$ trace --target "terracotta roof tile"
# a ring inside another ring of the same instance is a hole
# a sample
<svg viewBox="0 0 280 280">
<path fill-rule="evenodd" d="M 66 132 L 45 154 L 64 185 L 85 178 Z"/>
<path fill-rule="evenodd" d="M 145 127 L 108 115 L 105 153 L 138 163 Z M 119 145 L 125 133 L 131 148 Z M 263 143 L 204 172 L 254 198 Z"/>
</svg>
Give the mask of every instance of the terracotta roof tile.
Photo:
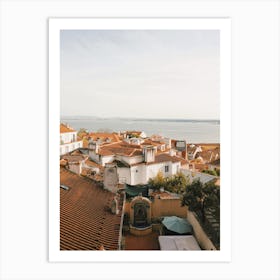
<svg viewBox="0 0 280 280">
<path fill-rule="evenodd" d="M 209 150 L 205 150 L 201 152 L 197 153 L 198 157 L 201 157 L 204 161 L 205 162 L 207 163 L 208 162 L 214 161 L 220 158 L 220 152 L 219 148 L 215 148 L 217 149 Z"/>
<path fill-rule="evenodd" d="M 163 154 L 165 153 L 157 155 L 155 157 L 155 161 L 153 162 L 147 163 L 148 165 L 158 163 L 165 162 L 169 162 L 171 161 L 173 163 L 178 162 L 182 162 L 180 161 L 184 160 L 178 157 L 169 155 L 170 154 Z"/>
<path fill-rule="evenodd" d="M 60 126 L 60 133 L 77 132 L 74 130 L 74 129 L 66 124 L 61 123 Z"/>
<path fill-rule="evenodd" d="M 62 159 L 67 161 L 70 162 L 80 162 L 86 159 L 86 156 L 80 155 L 64 155 L 63 154 Z"/>
<path fill-rule="evenodd" d="M 89 159 L 88 158 L 85 162 L 88 166 L 100 168 L 103 167 L 101 165 Z"/>
<path fill-rule="evenodd" d="M 116 155 L 131 156 L 142 155 L 142 151 L 141 146 L 137 145 L 133 145 L 124 141 L 122 142 L 121 142 L 110 144 L 101 145 L 99 150 L 98 153 L 98 154 L 106 156 L 107 155 Z"/>
<path fill-rule="evenodd" d="M 111 202 L 114 197 L 114 194 L 99 187 L 92 180 L 77 175 L 61 167 L 60 174 L 60 183 L 70 188 L 67 190 L 60 188 L 60 250 L 97 250 L 103 245 L 106 250 L 117 250 L 118 248 L 119 232 L 121 220 L 121 212 L 117 215 L 111 213 L 109 209 Z M 119 209 L 121 210 L 122 206 L 122 202 L 121 200 Z"/>
<path fill-rule="evenodd" d="M 119 142 L 120 140 L 120 138 L 117 133 L 113 133 L 99 132 L 91 132 L 89 135 L 90 138 L 95 141 L 99 139 L 103 141 L 106 141 L 106 139 L 110 139 L 112 143 L 113 142 Z"/>
<path fill-rule="evenodd" d="M 153 141 L 149 139 L 147 139 L 141 144 L 146 145 L 152 145 L 157 147 L 162 145 L 165 143 L 158 141 Z"/>
</svg>

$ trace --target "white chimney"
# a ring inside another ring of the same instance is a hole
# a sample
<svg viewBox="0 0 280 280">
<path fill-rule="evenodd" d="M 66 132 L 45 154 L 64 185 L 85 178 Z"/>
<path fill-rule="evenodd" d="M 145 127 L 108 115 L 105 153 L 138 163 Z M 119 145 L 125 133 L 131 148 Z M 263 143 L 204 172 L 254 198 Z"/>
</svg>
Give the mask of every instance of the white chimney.
<svg viewBox="0 0 280 280">
<path fill-rule="evenodd" d="M 99 143 L 97 141 L 93 141 L 91 138 L 88 143 L 88 149 L 94 151 L 96 153 L 98 153 L 99 149 Z"/>
<path fill-rule="evenodd" d="M 155 160 L 156 147 L 155 147 L 151 145 L 147 146 L 144 146 L 143 149 L 144 162 L 148 163 L 150 162 L 154 162 Z"/>
</svg>

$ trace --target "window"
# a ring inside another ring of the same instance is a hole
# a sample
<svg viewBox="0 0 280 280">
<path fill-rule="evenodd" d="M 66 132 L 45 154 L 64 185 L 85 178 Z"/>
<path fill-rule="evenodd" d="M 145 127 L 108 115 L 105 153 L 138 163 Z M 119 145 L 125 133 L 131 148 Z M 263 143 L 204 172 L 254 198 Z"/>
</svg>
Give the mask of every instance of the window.
<svg viewBox="0 0 280 280">
<path fill-rule="evenodd" d="M 165 171 L 166 173 L 169 172 L 169 166 L 165 166 Z"/>
</svg>

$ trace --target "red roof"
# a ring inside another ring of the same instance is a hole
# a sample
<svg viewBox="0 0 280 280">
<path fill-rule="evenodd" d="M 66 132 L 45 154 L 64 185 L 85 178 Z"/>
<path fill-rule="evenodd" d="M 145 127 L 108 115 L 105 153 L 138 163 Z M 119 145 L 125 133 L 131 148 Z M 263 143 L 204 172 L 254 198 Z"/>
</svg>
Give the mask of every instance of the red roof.
<svg viewBox="0 0 280 280">
<path fill-rule="evenodd" d="M 175 156 L 172 156 L 166 153 L 163 153 L 155 156 L 155 160 L 156 161 L 147 163 L 148 165 L 152 164 L 165 162 L 169 162 L 171 161 L 173 163 L 177 162 L 181 162 L 183 160 Z"/>
<path fill-rule="evenodd" d="M 73 128 L 65 124 L 61 123 L 60 126 L 60 133 L 77 132 L 73 129 Z"/>
<path fill-rule="evenodd" d="M 137 145 L 133 145 L 124 141 L 122 142 L 101 145 L 99 150 L 98 153 L 99 154 L 104 156 L 111 155 L 133 156 L 143 155 L 142 154 L 142 150 L 141 146 Z"/>
<path fill-rule="evenodd" d="M 112 193 L 96 185 L 92 180 L 73 173 L 61 167 L 60 172 L 60 184 L 69 187 L 68 191 L 60 187 L 60 250 L 97 250 L 103 245 L 106 250 L 117 250 L 120 232 L 121 216 L 122 211 L 121 210 L 123 202 L 121 200 L 119 205 L 120 213 L 117 215 L 111 213 L 110 206 L 115 194 Z"/>
<path fill-rule="evenodd" d="M 110 139 L 111 142 L 119 142 L 120 140 L 120 139 L 117 133 L 113 133 L 99 132 L 91 132 L 89 135 L 91 139 L 95 141 L 99 139 L 103 141 L 105 141 L 109 139 Z"/>
</svg>

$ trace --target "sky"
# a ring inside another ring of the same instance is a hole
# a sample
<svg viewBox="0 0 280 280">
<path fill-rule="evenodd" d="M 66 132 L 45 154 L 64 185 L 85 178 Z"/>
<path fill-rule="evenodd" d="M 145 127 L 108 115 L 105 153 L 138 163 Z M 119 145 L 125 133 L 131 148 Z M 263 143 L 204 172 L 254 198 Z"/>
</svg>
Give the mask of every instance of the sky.
<svg viewBox="0 0 280 280">
<path fill-rule="evenodd" d="M 107 118 L 113 117 L 130 118 L 160 118 L 201 119 L 219 119 L 220 110 L 219 85 L 219 65 L 220 61 L 219 30 L 62 30 L 60 35 L 61 95 L 61 116 L 91 116 Z"/>
</svg>

